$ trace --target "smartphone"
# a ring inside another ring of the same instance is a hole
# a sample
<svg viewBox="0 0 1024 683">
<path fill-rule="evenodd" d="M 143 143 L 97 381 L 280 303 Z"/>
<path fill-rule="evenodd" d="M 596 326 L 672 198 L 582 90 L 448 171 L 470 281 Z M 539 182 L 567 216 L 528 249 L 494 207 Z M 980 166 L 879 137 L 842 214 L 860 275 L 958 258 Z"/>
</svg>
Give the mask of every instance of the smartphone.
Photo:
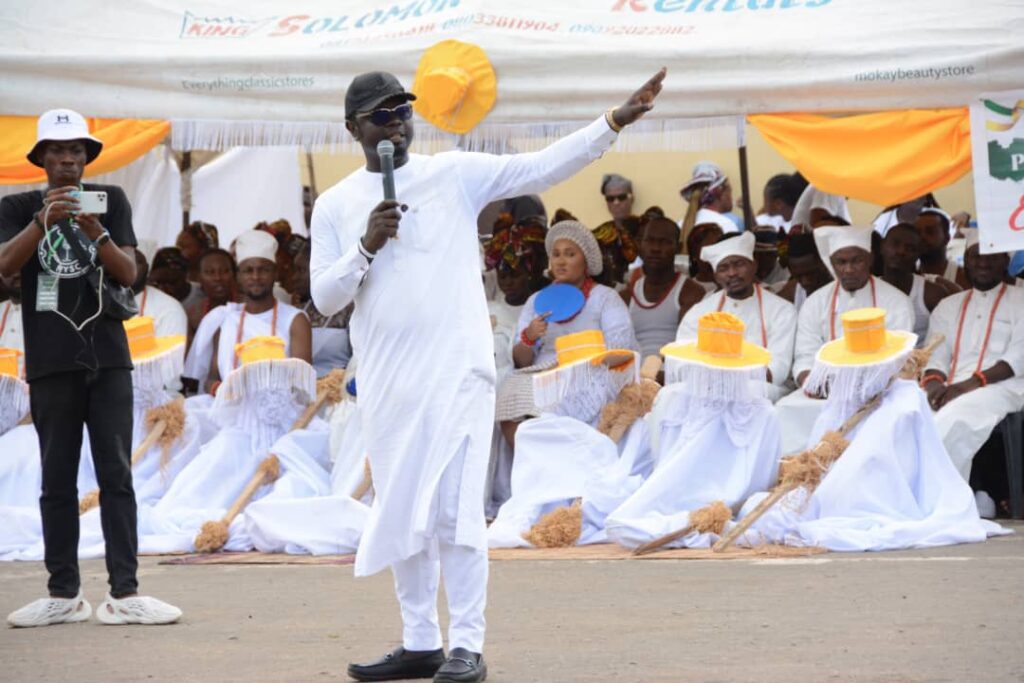
<svg viewBox="0 0 1024 683">
<path fill-rule="evenodd" d="M 79 212 L 87 214 L 105 214 L 107 209 L 107 193 L 102 191 L 78 191 L 73 193 L 77 198 L 80 204 Z"/>
</svg>

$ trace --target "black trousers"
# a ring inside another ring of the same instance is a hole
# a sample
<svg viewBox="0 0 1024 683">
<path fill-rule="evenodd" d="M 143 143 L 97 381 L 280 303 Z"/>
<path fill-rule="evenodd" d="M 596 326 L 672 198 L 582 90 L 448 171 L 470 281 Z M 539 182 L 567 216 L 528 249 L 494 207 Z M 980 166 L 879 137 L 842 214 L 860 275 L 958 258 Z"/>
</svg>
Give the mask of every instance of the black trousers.
<svg viewBox="0 0 1024 683">
<path fill-rule="evenodd" d="M 83 425 L 87 426 L 100 496 L 100 518 L 105 541 L 106 561 L 111 595 L 116 598 L 135 593 L 137 589 L 137 511 L 130 464 L 133 424 L 133 395 L 130 371 L 125 368 L 63 373 L 32 380 L 30 392 L 31 413 L 38 434 L 42 463 L 42 491 L 40 503 L 46 567 L 50 575 L 48 585 L 51 597 L 74 598 L 80 590 L 80 577 L 77 554 L 79 539 L 79 494 L 77 480 L 83 435 Z"/>
</svg>

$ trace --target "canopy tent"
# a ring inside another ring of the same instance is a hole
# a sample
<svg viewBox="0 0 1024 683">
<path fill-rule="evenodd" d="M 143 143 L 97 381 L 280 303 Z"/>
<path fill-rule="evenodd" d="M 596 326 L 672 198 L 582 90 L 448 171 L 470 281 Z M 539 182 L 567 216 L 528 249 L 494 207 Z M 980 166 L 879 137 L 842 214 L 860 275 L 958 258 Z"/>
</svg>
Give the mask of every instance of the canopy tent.
<svg viewBox="0 0 1024 683">
<path fill-rule="evenodd" d="M 352 149 L 343 124 L 343 92 L 354 74 L 373 69 L 392 70 L 409 86 L 420 54 L 432 44 L 451 37 L 483 46 L 498 70 L 498 101 L 486 121 L 461 140 L 421 123 L 417 130 L 418 148 L 525 149 L 545 144 L 616 104 L 646 76 L 665 64 L 671 71 L 654 113 L 621 137 L 618 149 L 703 149 L 743 145 L 743 115 L 777 112 L 899 111 L 924 108 L 965 107 L 979 92 L 1016 88 L 1024 58 L 1024 7 L 1018 0 L 990 0 L 969 5 L 957 0 L 572 0 L 556 3 L 526 0 L 511 5 L 493 0 L 307 1 L 286 10 L 270 0 L 183 5 L 161 0 L 142 0 L 113 9 L 94 0 L 25 4 L 0 10 L 0 65 L 7 81 L 0 97 L 0 114 L 34 116 L 58 103 L 97 117 L 166 117 L 172 124 L 172 145 L 177 149 L 226 149 L 239 145 L 293 145 L 311 149 Z M 935 156 L 934 135 L 930 147 L 914 149 L 912 158 L 934 158 L 950 167 L 923 183 L 919 177 L 867 199 L 888 205 L 963 171 L 962 145 Z M 786 117 L 767 136 L 780 149 L 814 149 L 793 141 L 821 134 L 807 119 Z M 825 190 L 852 194 L 816 171 L 807 175 Z M 868 148 L 878 167 L 890 170 L 905 157 L 888 157 Z M 908 130 L 889 120 L 889 135 L 898 138 Z"/>
</svg>

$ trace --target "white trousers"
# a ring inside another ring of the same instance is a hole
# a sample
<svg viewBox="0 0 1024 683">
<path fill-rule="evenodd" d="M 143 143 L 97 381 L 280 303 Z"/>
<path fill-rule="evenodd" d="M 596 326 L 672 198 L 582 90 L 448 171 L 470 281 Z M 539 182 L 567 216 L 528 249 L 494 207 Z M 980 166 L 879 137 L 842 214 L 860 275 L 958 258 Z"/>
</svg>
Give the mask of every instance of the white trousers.
<svg viewBox="0 0 1024 683">
<path fill-rule="evenodd" d="M 437 607 L 439 582 L 443 575 L 450 619 L 448 634 L 449 648 L 461 647 L 482 654 L 486 624 L 484 616 L 488 576 L 487 550 L 454 544 L 464 449 L 447 467 L 439 482 L 437 498 L 432 507 L 432 515 L 436 515 L 435 536 L 425 550 L 392 565 L 396 593 L 400 604 L 403 622 L 403 645 L 407 650 L 420 651 L 439 649 L 443 646 Z M 462 523 L 485 523 L 483 518 Z"/>
<path fill-rule="evenodd" d="M 934 416 L 939 434 L 953 463 L 965 481 L 969 480 L 974 456 L 990 436 L 995 427 L 1010 413 L 1021 410 L 1024 405 L 1024 395 L 1018 389 L 1022 384 L 1016 378 L 977 389 L 962 395 L 940 409 Z"/>
</svg>

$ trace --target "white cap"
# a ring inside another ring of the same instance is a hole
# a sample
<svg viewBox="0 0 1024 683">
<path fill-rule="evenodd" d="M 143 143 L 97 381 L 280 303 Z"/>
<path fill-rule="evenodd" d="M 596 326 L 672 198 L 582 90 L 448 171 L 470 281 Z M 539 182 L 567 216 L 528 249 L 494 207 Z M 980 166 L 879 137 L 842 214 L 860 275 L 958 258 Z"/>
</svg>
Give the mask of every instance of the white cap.
<svg viewBox="0 0 1024 683">
<path fill-rule="evenodd" d="M 813 209 L 823 209 L 831 215 L 842 219 L 849 223 L 851 219 L 846 199 L 837 195 L 829 194 L 809 185 L 801 195 L 794 209 L 791 221 L 791 225 L 803 225 L 806 229 L 810 229 L 810 215 Z"/>
<path fill-rule="evenodd" d="M 246 259 L 259 258 L 276 263 L 276 254 L 278 247 L 278 242 L 271 234 L 262 230 L 253 229 L 241 233 L 234 242 L 234 248 L 236 263 L 240 266 Z"/>
<path fill-rule="evenodd" d="M 31 163 L 42 168 L 42 164 L 38 157 L 37 153 L 41 144 L 48 141 L 60 141 L 81 140 L 86 144 L 87 164 L 94 160 L 101 152 L 103 143 L 89 133 L 88 124 L 82 115 L 70 109 L 54 109 L 46 112 L 39 117 L 37 124 L 37 141 L 33 147 L 26 156 Z"/>
<path fill-rule="evenodd" d="M 823 261 L 831 274 L 835 277 L 835 273 L 831 263 L 830 257 L 839 250 L 850 247 L 855 247 L 871 253 L 871 236 L 874 228 L 868 226 L 823 226 L 812 231 L 817 247 Z"/>
<path fill-rule="evenodd" d="M 716 224 L 722 229 L 723 233 L 739 232 L 739 229 L 733 221 L 723 214 L 710 209 L 702 208 L 698 212 L 695 218 L 694 225 L 709 224 Z"/>
<path fill-rule="evenodd" d="M 745 231 L 737 237 L 733 237 L 702 248 L 700 258 L 710 264 L 713 270 L 717 270 L 718 264 L 727 257 L 739 256 L 752 261 L 755 247 L 755 237 L 753 232 Z"/>
<path fill-rule="evenodd" d="M 961 231 L 965 238 L 965 245 L 964 250 L 965 252 L 973 246 L 980 244 L 979 230 L 976 228 L 962 228 Z"/>
</svg>

